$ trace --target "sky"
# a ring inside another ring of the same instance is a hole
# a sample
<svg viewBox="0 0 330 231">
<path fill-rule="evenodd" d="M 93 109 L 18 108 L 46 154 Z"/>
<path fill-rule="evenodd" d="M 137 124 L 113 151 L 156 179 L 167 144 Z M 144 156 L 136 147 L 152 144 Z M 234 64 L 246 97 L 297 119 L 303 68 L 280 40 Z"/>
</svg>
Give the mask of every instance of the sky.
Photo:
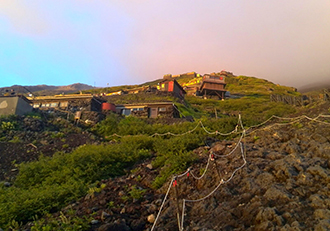
<svg viewBox="0 0 330 231">
<path fill-rule="evenodd" d="M 202 74 L 227 70 L 236 75 L 243 75 L 266 79 L 280 85 L 298 87 L 330 80 L 330 0 L 256 0 L 252 1 L 238 0 L 84 0 L 0 0 L 0 87 L 15 85 L 67 85 L 75 83 L 82 83 L 100 87 L 139 84 L 161 78 L 166 74 L 180 74 L 193 71 Z"/>
</svg>

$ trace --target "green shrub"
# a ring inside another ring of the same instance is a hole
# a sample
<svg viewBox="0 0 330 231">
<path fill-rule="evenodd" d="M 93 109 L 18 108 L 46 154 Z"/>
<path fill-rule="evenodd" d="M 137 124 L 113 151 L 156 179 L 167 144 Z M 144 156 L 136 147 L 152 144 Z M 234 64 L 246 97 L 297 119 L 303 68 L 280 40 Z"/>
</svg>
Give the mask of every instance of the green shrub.
<svg viewBox="0 0 330 231">
<path fill-rule="evenodd" d="M 118 133 L 121 135 L 133 135 L 144 134 L 148 134 L 152 133 L 152 129 L 151 126 L 144 121 L 138 118 L 131 116 L 129 116 L 119 122 L 118 127 Z"/>
<path fill-rule="evenodd" d="M 135 185 L 133 185 L 130 190 L 129 193 L 130 196 L 134 199 L 138 200 L 142 198 L 146 191 L 146 189 L 141 189 Z"/>
<path fill-rule="evenodd" d="M 37 119 L 41 119 L 42 118 L 41 113 L 35 112 L 31 112 L 27 114 L 26 113 L 26 117 L 29 117 Z"/>
<path fill-rule="evenodd" d="M 18 136 L 14 136 L 12 140 L 11 140 L 8 142 L 15 143 L 20 143 L 21 141 L 19 137 Z"/>
<path fill-rule="evenodd" d="M 122 118 L 117 115 L 117 114 L 112 113 L 107 115 L 106 119 L 97 124 L 92 130 L 93 131 L 100 135 L 107 136 L 111 135 L 118 132 L 117 127 L 118 129 L 118 124 Z"/>
<path fill-rule="evenodd" d="M 15 130 L 16 124 L 17 126 L 16 122 L 8 122 L 2 121 L 1 124 L 1 130 L 9 131 L 11 130 Z"/>
<path fill-rule="evenodd" d="M 62 138 L 66 135 L 62 132 L 55 132 L 51 134 L 51 138 Z"/>
</svg>

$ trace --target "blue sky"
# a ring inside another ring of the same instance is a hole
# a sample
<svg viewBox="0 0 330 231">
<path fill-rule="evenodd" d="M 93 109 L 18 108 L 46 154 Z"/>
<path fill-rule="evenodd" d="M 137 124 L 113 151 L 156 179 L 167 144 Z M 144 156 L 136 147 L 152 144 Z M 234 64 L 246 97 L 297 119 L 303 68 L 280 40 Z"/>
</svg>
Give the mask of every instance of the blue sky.
<svg viewBox="0 0 330 231">
<path fill-rule="evenodd" d="M 330 2 L 326 0 L 311 1 L 307 0 L 258 0 L 254 1 L 238 0 L 222 1 L 206 0 L 202 1 L 192 0 L 129 0 L 125 1 L 109 0 L 0 0 L 0 86 L 45 84 L 52 85 L 66 85 L 78 82 L 102 87 L 129 84 L 137 84 L 160 78 L 167 73 L 178 74 L 193 71 L 203 74 L 225 69 L 237 75 L 247 75 L 266 79 L 279 84 L 298 87 L 316 82 L 330 81 Z"/>
</svg>

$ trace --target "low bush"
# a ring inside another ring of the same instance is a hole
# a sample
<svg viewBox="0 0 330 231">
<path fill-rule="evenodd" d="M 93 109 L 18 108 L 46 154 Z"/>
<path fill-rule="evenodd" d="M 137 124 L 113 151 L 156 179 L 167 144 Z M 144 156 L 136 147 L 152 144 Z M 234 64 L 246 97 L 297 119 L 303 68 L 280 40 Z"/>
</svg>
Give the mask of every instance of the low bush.
<svg viewBox="0 0 330 231">
<path fill-rule="evenodd" d="M 20 171 L 13 186 L 9 188 L 0 188 L 0 227 L 13 220 L 20 222 L 26 222 L 33 219 L 36 215 L 41 216 L 49 212 L 57 211 L 67 203 L 77 199 L 85 195 L 88 190 L 88 186 L 95 181 L 124 174 L 124 170 L 138 161 L 146 158 L 150 156 L 153 145 L 151 137 L 139 136 L 135 137 L 126 137 L 122 139 L 120 143 L 109 145 L 87 145 L 77 149 L 73 152 L 69 154 L 58 153 L 51 158 L 41 156 L 38 161 L 20 164 Z"/>
<path fill-rule="evenodd" d="M 15 130 L 15 129 L 17 125 L 15 122 L 13 122 L 7 121 L 9 122 L 2 121 L 1 124 L 0 129 L 1 127 L 1 130 L 9 131 L 11 130 Z"/>
</svg>

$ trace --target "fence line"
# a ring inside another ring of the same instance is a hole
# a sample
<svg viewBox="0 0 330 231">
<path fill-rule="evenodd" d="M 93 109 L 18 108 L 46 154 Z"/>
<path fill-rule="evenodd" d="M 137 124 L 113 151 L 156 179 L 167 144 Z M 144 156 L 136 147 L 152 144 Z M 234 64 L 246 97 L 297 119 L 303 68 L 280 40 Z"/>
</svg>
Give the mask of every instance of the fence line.
<svg viewBox="0 0 330 231">
<path fill-rule="evenodd" d="M 305 119 L 311 122 L 321 123 L 326 125 L 330 125 L 330 123 L 328 122 L 321 121 L 320 118 L 330 118 L 330 115 L 325 115 L 321 114 L 314 118 L 304 115 L 292 118 L 279 117 L 274 115 L 265 121 L 257 125 L 252 126 L 247 129 L 244 128 L 240 114 L 239 117 L 238 124 L 242 129 L 242 136 L 240 137 L 236 147 L 228 154 L 219 156 L 221 157 L 225 157 L 231 154 L 240 146 L 243 164 L 236 168 L 232 173 L 230 177 L 226 181 L 222 178 L 217 186 L 209 193 L 205 196 L 196 200 L 184 198 L 182 201 L 182 206 L 181 219 L 178 225 L 180 231 L 184 230 L 184 224 L 186 203 L 191 203 L 203 201 L 213 195 L 220 187 L 222 185 L 231 181 L 237 172 L 241 169 L 247 164 L 246 157 L 246 147 L 244 147 L 246 144 L 245 137 L 250 134 L 256 131 L 263 129 L 267 129 L 271 128 L 275 126 L 285 126 L 293 124 Z M 153 231 L 160 216 L 162 210 L 164 206 L 166 200 L 170 192 L 171 188 L 176 186 L 176 179 L 184 176 L 189 173 L 197 180 L 203 178 L 209 166 L 209 162 L 214 154 L 215 153 L 211 152 L 208 157 L 208 162 L 207 162 L 205 170 L 201 176 L 199 177 L 194 176 L 191 171 L 193 167 L 189 167 L 184 173 L 174 176 L 171 180 L 167 191 L 160 208 L 154 223 L 151 229 Z M 284 123 L 275 123 L 265 127 L 259 128 L 264 125 L 273 119 L 286 120 Z M 237 133 L 238 126 L 236 126 L 235 130 Z M 208 132 L 210 134 L 217 134 L 217 132 L 214 133 Z M 244 143 L 242 141 L 244 137 Z M 206 131 L 206 129 L 202 126 Z M 248 131 L 253 130 L 254 131 Z"/>
<path fill-rule="evenodd" d="M 307 95 L 299 96 L 292 96 L 275 94 L 271 94 L 270 97 L 270 101 L 273 102 L 281 102 L 287 104 L 289 104 L 295 106 L 303 106 L 314 102 L 323 101 L 330 101 L 330 94 L 326 89 L 323 94 L 320 94 L 316 96 L 305 96 Z"/>
</svg>

